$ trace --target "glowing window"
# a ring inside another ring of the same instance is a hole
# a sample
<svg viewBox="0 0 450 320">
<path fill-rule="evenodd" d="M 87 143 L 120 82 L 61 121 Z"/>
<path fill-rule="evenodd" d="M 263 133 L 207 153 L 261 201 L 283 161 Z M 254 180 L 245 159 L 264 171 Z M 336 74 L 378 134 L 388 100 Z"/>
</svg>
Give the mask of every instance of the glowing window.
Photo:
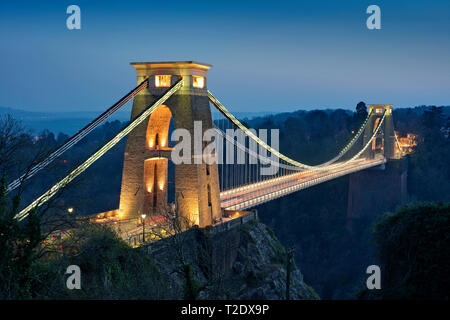
<svg viewBox="0 0 450 320">
<path fill-rule="evenodd" d="M 204 77 L 198 76 L 193 76 L 193 87 L 198 88 L 204 88 Z"/>
<path fill-rule="evenodd" d="M 155 78 L 155 87 L 170 87 L 171 79 L 171 75 L 156 75 Z"/>
<path fill-rule="evenodd" d="M 381 113 L 379 114 L 383 113 L 383 109 L 379 108 L 377 108 L 376 111 L 376 113 Z"/>
</svg>

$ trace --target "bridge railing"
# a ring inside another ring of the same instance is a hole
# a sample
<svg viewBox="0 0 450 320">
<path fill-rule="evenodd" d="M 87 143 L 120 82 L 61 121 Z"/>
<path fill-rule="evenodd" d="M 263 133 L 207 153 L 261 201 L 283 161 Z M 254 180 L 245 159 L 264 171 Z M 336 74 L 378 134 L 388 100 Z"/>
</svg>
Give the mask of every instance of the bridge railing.
<svg viewBox="0 0 450 320">
<path fill-rule="evenodd" d="M 237 218 L 232 219 L 215 225 L 208 226 L 204 228 L 205 232 L 211 235 L 230 230 L 249 222 L 249 221 L 258 219 L 258 214 L 256 209 L 253 209 L 253 210 Z"/>
</svg>

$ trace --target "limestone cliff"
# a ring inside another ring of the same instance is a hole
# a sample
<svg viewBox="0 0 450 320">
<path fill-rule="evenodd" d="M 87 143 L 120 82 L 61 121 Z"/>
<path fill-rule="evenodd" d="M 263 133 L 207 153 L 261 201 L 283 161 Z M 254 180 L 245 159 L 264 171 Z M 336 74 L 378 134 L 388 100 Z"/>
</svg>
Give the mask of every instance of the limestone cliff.
<svg viewBox="0 0 450 320">
<path fill-rule="evenodd" d="M 160 270 L 172 298 L 181 299 L 188 297 L 193 297 L 197 299 L 285 299 L 286 291 L 286 250 L 267 226 L 254 220 L 224 231 L 215 233 L 209 233 L 199 229 L 191 230 L 176 241 L 172 239 L 166 239 L 149 245 L 148 250 Z M 290 299 L 317 299 L 318 297 L 314 290 L 304 283 L 300 270 L 293 266 L 290 279 Z"/>
</svg>

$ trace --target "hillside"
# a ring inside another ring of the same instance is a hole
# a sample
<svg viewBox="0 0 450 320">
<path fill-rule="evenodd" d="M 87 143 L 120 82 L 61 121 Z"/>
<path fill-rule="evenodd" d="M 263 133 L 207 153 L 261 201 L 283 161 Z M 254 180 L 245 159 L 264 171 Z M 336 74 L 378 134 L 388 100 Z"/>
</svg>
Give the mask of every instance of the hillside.
<svg viewBox="0 0 450 320">
<path fill-rule="evenodd" d="M 286 276 L 287 256 L 286 251 L 274 234 L 266 225 L 254 220 L 234 229 L 210 236 L 198 230 L 192 230 L 186 239 L 185 254 L 187 262 L 193 266 L 192 280 L 197 283 L 199 299 L 224 299 L 253 300 L 266 299 L 277 300 L 286 298 Z M 173 298 L 182 298 L 183 288 L 186 280 L 185 273 L 172 272 L 177 269 L 177 251 L 169 238 L 150 245 L 147 248 L 162 274 L 165 281 L 173 294 Z M 294 265 L 291 273 L 290 288 L 290 299 L 318 299 L 317 294 L 304 281 L 300 270 Z"/>
</svg>

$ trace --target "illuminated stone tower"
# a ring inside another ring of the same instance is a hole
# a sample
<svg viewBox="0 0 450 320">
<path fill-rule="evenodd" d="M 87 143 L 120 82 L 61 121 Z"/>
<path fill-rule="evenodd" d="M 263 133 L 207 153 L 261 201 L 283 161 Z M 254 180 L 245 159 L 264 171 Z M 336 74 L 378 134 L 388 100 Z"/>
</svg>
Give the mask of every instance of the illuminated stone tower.
<svg viewBox="0 0 450 320">
<path fill-rule="evenodd" d="M 190 61 L 180 62 L 140 62 L 130 63 L 136 68 L 138 84 L 147 78 L 150 80 L 148 88 L 142 91 L 134 98 L 131 117 L 133 119 L 158 98 L 172 85 L 182 78 L 184 82 L 184 86 L 152 113 L 150 117 L 128 135 L 125 152 L 119 211 L 123 219 L 136 218 L 145 213 L 148 216 L 158 215 L 167 211 L 168 162 L 171 158 L 171 148 L 169 148 L 169 127 L 172 117 L 175 129 L 187 129 L 191 134 L 191 148 L 192 160 L 191 164 L 181 164 L 175 165 L 175 199 L 179 213 L 195 224 L 204 227 L 210 225 L 221 216 L 219 192 L 219 184 L 217 164 L 208 165 L 203 162 L 199 164 L 194 164 L 194 121 L 202 121 L 202 133 L 213 126 L 208 97 L 206 75 L 211 66 Z"/>
<path fill-rule="evenodd" d="M 363 146 L 368 142 L 375 131 L 383 115 L 384 111 L 386 111 L 386 115 L 383 123 L 376 137 L 373 141 L 371 146 L 366 149 L 365 154 L 366 158 L 374 158 L 376 152 L 383 153 L 387 159 L 391 159 L 395 158 L 395 135 L 392 114 L 392 105 L 378 104 L 374 105 L 369 105 L 369 113 L 373 111 L 373 113 L 369 120 L 364 132 Z"/>
<path fill-rule="evenodd" d="M 378 105 L 369 105 L 369 113 L 372 112 L 372 116 L 369 119 L 364 134 L 364 145 L 369 141 L 377 127 L 385 111 L 386 115 L 382 125 L 376 138 L 372 142 L 371 146 L 366 149 L 365 154 L 366 158 L 373 159 L 376 153 L 384 155 L 388 161 L 385 165 L 371 168 L 353 173 L 349 177 L 348 205 L 347 210 L 347 226 L 351 228 L 356 220 L 365 216 L 382 214 L 383 212 L 395 210 L 396 206 L 405 203 L 407 199 L 407 158 L 401 158 L 397 152 L 394 127 L 393 122 L 392 105 L 376 104 Z"/>
</svg>

